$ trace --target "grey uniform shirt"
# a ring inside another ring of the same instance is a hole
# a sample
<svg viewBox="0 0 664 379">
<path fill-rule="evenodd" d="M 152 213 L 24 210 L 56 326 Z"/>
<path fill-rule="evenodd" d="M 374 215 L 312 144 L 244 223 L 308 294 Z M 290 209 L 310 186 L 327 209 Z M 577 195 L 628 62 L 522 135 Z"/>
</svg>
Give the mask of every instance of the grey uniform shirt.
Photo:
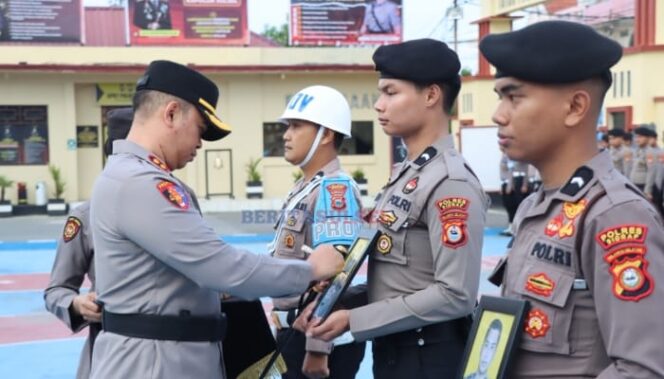
<svg viewBox="0 0 664 379">
<path fill-rule="evenodd" d="M 610 147 L 609 149 L 613 165 L 616 170 L 625 176 L 629 176 L 630 172 L 631 164 L 631 154 L 630 149 L 622 145 L 618 147 Z M 628 158 L 628 152 L 630 155 Z"/>
<path fill-rule="evenodd" d="M 205 222 L 193 204 L 195 199 L 159 159 L 131 141 L 123 140 L 114 142 L 113 154 L 95 183 L 91 206 L 98 299 L 104 303 L 105 310 L 122 314 L 178 315 L 183 311 L 195 316 L 217 316 L 220 312 L 220 292 L 246 298 L 287 295 L 304 291 L 313 277 L 308 263 L 281 260 L 241 250 L 223 242 Z M 133 338 L 102 331 L 96 341 L 92 363 L 92 378 L 224 378 L 220 343 L 167 341 Z"/>
<path fill-rule="evenodd" d="M 649 147 L 643 148 L 635 148 L 633 155 L 631 173 L 629 178 L 635 185 L 645 186 L 647 181 L 649 165 L 648 166 L 647 158 Z"/>
<path fill-rule="evenodd" d="M 484 224 L 488 200 L 482 190 L 479 182 L 467 167 L 464 160 L 454 148 L 451 135 L 438 140 L 413 161 L 401 162 L 380 195 L 371 218 L 373 224 L 382 232 L 375 250 L 369 255 L 368 286 L 369 305 L 350 310 L 350 330 L 356 340 L 366 340 L 465 316 L 473 311 L 478 292 Z"/>
<path fill-rule="evenodd" d="M 589 161 L 573 175 L 569 182 L 559 190 L 536 192 L 523 202 L 515 218 L 515 237 L 508 255 L 502 289 L 503 296 L 528 300 L 531 306 L 522 329 L 522 340 L 515 357 L 509 378 L 579 378 L 588 377 L 633 379 L 642 378 L 660 378 L 664 376 L 664 324 L 661 313 L 664 296 L 657 279 L 664 277 L 664 228 L 658 214 L 638 190 L 613 168 L 609 154 L 603 151 Z"/>
<path fill-rule="evenodd" d="M 318 175 L 306 182 L 301 178 L 286 198 L 280 217 L 275 226 L 276 232 L 273 256 L 282 259 L 305 259 L 305 254 L 302 250 L 303 244 L 313 248 L 313 221 L 316 204 L 320 191 L 320 184 L 316 185 L 313 182 L 319 178 L 334 178 L 345 174 L 341 168 L 339 160 L 335 158 L 326 164 L 321 170 L 322 175 Z M 332 350 L 332 343 L 328 343 L 318 339 L 307 338 L 306 345 L 307 351 L 312 351 L 328 353 Z M 276 309 L 283 310 L 289 310 L 298 307 L 299 296 L 284 298 L 274 298 L 273 303 Z M 356 202 L 358 210 L 361 209 L 359 191 L 354 186 L 355 199 L 348 199 L 344 201 Z"/>
<path fill-rule="evenodd" d="M 92 283 L 90 291 L 94 291 L 95 275 L 94 277 L 93 250 L 91 228 L 89 220 L 89 202 L 85 202 L 71 211 L 65 225 L 62 236 L 58 240 L 55 259 L 48 286 L 44 292 L 44 299 L 47 310 L 55 315 L 74 333 L 78 332 L 90 324 L 73 311 L 72 304 L 73 300 L 78 294 L 86 274 Z M 94 340 L 99 330 L 99 324 L 92 325 L 82 351 L 76 378 L 88 378 L 90 373 L 90 364 Z"/>
</svg>

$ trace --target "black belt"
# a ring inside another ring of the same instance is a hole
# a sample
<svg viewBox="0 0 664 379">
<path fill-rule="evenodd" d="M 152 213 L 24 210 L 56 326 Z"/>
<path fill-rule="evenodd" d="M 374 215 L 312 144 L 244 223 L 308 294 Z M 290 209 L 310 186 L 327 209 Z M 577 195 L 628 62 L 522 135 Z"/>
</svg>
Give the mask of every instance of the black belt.
<svg viewBox="0 0 664 379">
<path fill-rule="evenodd" d="M 207 317 L 193 316 L 185 314 L 177 316 L 165 315 L 127 314 L 118 314 L 102 310 L 102 330 L 134 338 L 191 342 L 217 342 L 223 339 L 226 329 L 226 317 L 223 313 L 216 317 Z"/>
<path fill-rule="evenodd" d="M 375 338 L 373 343 L 377 346 L 422 346 L 426 344 L 456 341 L 466 341 L 472 322 L 470 316 L 460 318 L 435 324 L 428 325 L 414 330 L 409 330 Z"/>
</svg>

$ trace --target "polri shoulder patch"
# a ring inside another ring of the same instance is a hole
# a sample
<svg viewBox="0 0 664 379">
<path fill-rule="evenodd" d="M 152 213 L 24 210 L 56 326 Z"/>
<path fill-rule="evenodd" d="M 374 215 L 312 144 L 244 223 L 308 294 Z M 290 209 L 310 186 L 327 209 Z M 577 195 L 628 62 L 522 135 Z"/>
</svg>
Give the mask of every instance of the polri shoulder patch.
<svg viewBox="0 0 664 379">
<path fill-rule="evenodd" d="M 188 195 L 186 191 L 181 187 L 175 183 L 167 180 L 160 180 L 156 187 L 158 191 L 162 194 L 167 201 L 177 208 L 184 210 L 189 209 L 190 203 Z"/>
<path fill-rule="evenodd" d="M 82 222 L 78 218 L 73 216 L 69 216 L 66 222 L 63 232 L 63 240 L 67 243 L 74 239 L 79 233 L 82 226 Z"/>
</svg>

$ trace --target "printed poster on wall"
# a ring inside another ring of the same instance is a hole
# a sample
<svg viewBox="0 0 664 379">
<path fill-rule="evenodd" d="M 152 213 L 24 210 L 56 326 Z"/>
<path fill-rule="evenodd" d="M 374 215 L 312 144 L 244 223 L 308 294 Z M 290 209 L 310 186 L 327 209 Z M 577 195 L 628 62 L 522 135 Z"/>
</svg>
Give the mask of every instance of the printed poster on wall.
<svg viewBox="0 0 664 379">
<path fill-rule="evenodd" d="M 51 42 L 80 43 L 82 34 L 82 5 L 81 0 L 0 0 L 0 42 Z"/>
<path fill-rule="evenodd" d="M 345 45 L 368 44 L 383 44 L 398 43 L 402 41 L 402 0 L 338 0 L 334 1 L 314 0 L 291 0 L 290 45 Z"/>
<path fill-rule="evenodd" d="M 130 40 L 132 45 L 247 45 L 249 41 L 249 33 L 247 19 L 247 0 L 129 0 L 128 5 Z"/>
</svg>

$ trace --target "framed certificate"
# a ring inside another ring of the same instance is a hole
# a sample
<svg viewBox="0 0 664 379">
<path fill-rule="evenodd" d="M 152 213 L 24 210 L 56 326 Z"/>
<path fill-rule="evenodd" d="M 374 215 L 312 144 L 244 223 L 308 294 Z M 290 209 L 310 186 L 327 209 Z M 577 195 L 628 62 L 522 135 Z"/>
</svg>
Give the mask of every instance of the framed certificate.
<svg viewBox="0 0 664 379">
<path fill-rule="evenodd" d="M 359 232 L 349 250 L 342 272 L 336 275 L 330 284 L 322 294 L 312 314 L 312 318 L 324 320 L 332 311 L 335 305 L 351 282 L 362 264 L 368 253 L 374 249 L 377 240 L 380 233 L 376 229 L 364 227 Z"/>
<path fill-rule="evenodd" d="M 523 325 L 525 313 L 528 305 L 527 301 L 489 296 L 482 296 L 470 332 L 461 367 L 462 379 L 469 379 L 483 378 L 492 379 L 506 378 L 508 371 L 510 360 L 519 342 Z"/>
</svg>

